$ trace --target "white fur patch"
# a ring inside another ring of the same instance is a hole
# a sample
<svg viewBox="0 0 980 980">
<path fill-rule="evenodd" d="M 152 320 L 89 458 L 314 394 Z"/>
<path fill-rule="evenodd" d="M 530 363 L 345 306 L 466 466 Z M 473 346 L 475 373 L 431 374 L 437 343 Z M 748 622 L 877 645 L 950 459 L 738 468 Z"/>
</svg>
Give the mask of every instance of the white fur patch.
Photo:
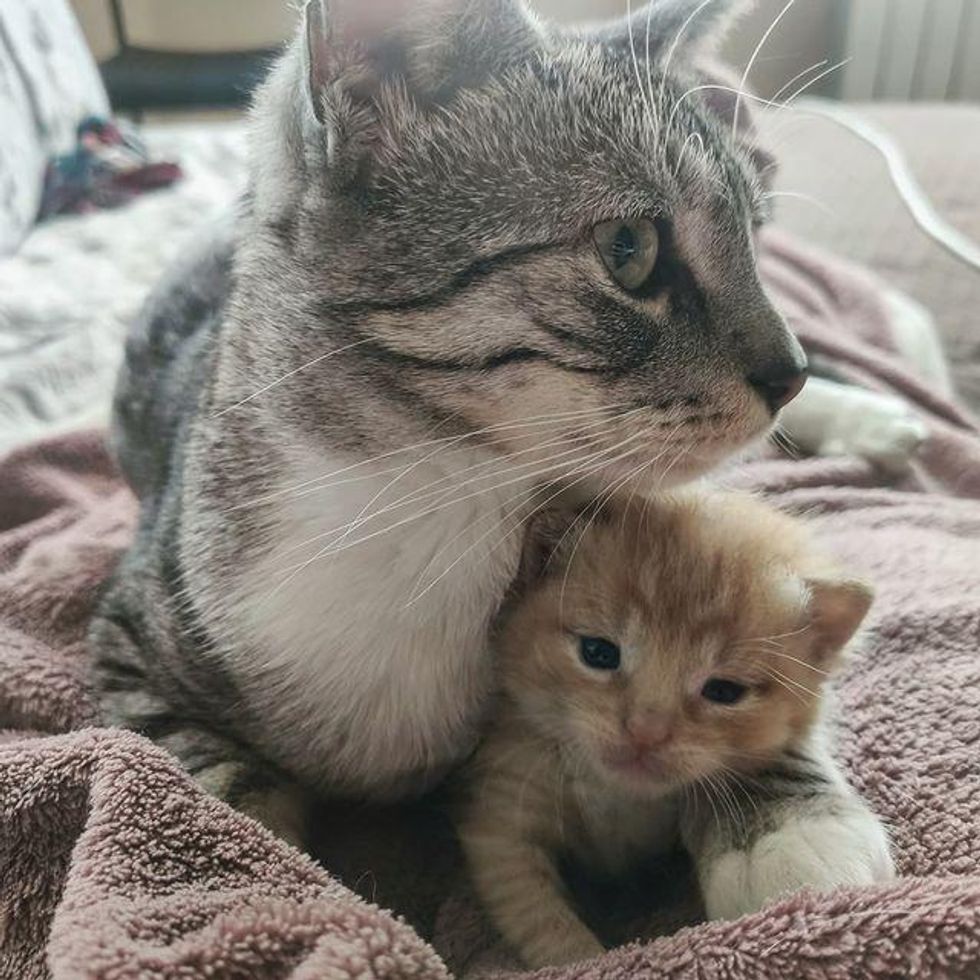
<svg viewBox="0 0 980 980">
<path fill-rule="evenodd" d="M 843 816 L 795 817 L 790 819 L 777 830 L 763 836 L 747 851 L 730 851 L 723 854 L 701 872 L 701 881 L 709 919 L 729 919 L 756 912 L 772 901 L 804 888 L 826 891 L 845 886 L 863 886 L 891 880 L 895 873 L 886 834 L 880 822 L 865 808 L 857 808 Z"/>
<path fill-rule="evenodd" d="M 913 413 L 908 404 L 899 398 L 813 377 L 799 396 L 781 414 L 781 425 L 793 443 L 803 450 L 823 456 L 857 455 L 891 472 L 901 472 L 905 470 L 928 436 L 928 428 Z"/>
<path fill-rule="evenodd" d="M 266 751 L 312 785 L 380 795 L 404 790 L 406 781 L 421 790 L 420 773 L 436 774 L 468 752 L 491 684 L 491 663 L 487 645 L 488 625 L 516 570 L 521 544 L 520 534 L 507 534 L 507 514 L 514 509 L 515 485 L 466 500 L 466 492 L 453 490 L 450 506 L 418 504 L 383 512 L 384 504 L 402 495 L 421 492 L 447 474 L 433 463 L 407 469 L 395 487 L 390 473 L 282 500 L 275 525 L 282 529 L 273 551 L 244 567 L 226 619 L 226 636 L 238 631 L 239 669 L 251 703 L 259 705 Z M 295 485 L 326 469 L 342 470 L 351 460 L 320 458 L 316 467 L 293 471 L 284 485 Z M 362 516 L 366 519 L 344 537 L 335 531 Z M 370 474 L 370 467 L 360 465 L 355 474 Z"/>
</svg>

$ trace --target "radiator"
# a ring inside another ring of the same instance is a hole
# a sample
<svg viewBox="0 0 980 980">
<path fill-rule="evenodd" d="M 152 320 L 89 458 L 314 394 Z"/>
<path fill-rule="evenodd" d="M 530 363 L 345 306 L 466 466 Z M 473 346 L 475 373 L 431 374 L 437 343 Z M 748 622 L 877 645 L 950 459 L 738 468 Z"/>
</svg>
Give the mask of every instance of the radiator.
<svg viewBox="0 0 980 980">
<path fill-rule="evenodd" d="M 849 0 L 847 7 L 845 44 L 848 63 L 843 71 L 842 94 L 848 100 L 980 100 L 980 0 Z"/>
</svg>

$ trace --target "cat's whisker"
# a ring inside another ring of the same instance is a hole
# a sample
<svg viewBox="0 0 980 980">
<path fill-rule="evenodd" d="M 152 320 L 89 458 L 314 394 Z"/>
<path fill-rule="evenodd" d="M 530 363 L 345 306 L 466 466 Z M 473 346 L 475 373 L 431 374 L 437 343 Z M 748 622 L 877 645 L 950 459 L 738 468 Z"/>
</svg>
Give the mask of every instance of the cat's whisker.
<svg viewBox="0 0 980 980">
<path fill-rule="evenodd" d="M 613 405 L 581 413 L 581 419 L 570 415 L 567 419 L 561 418 L 561 423 L 581 420 L 599 416 L 598 420 L 586 426 L 577 426 L 572 429 L 562 430 L 554 442 L 560 441 L 569 433 L 577 431 L 584 432 L 620 419 L 625 416 L 608 413 L 616 411 L 617 406 Z M 442 447 L 440 451 L 448 449 L 450 453 L 464 450 L 471 447 L 455 445 L 480 434 L 504 432 L 510 429 L 531 426 L 515 424 L 496 426 L 470 432 L 452 438 L 452 445 Z M 516 452 L 492 456 L 488 459 L 465 468 L 461 471 L 450 470 L 446 475 L 416 492 L 420 493 L 430 487 L 476 468 L 494 466 L 503 460 L 515 456 Z M 557 421 L 535 422 L 535 427 L 550 426 L 561 424 Z M 535 434 L 531 433 L 517 438 L 534 438 Z M 532 452 L 540 444 L 536 444 L 524 452 Z"/>
<path fill-rule="evenodd" d="M 348 527 L 338 544 L 342 544 L 346 537 L 367 521 L 416 498 L 420 492 L 425 496 L 425 491 L 447 480 L 452 480 L 455 474 L 450 473 L 418 490 L 413 491 L 376 513 L 370 512 L 373 505 L 398 482 L 419 466 L 430 460 L 440 450 L 436 449 L 427 454 L 407 467 L 380 490 L 363 506 L 360 512 Z M 556 444 L 567 445 L 569 433 L 567 430 L 559 434 L 558 438 L 542 444 L 536 444 L 522 450 L 505 455 L 504 459 L 512 459 L 531 453 L 535 453 Z M 578 432 L 583 433 L 598 427 L 607 427 L 612 420 L 604 418 L 587 426 L 579 427 Z M 468 480 L 460 484 L 453 484 L 450 490 L 458 490 L 471 484 L 474 480 Z M 576 446 L 563 455 L 570 455 L 579 451 Z M 475 468 L 485 468 L 487 461 L 475 464 Z M 534 465 L 536 461 L 531 461 L 528 465 Z"/>
<path fill-rule="evenodd" d="M 218 419 L 240 408 L 300 373 L 316 365 L 345 352 L 368 343 L 371 339 L 363 339 L 328 351 L 287 372 L 272 382 L 265 385 L 239 401 L 211 415 L 211 419 Z"/>
<path fill-rule="evenodd" d="M 452 492 L 453 488 L 446 491 L 437 491 L 426 496 L 437 498 L 437 503 L 416 515 L 412 515 L 392 526 L 392 528 L 402 526 L 412 520 L 430 516 L 439 511 L 485 494 L 493 492 L 514 484 L 530 481 L 548 472 L 562 468 L 566 465 L 563 460 L 580 452 L 578 447 L 515 467 L 507 467 L 490 475 L 496 480 L 491 485 L 447 501 L 443 498 L 447 492 Z M 335 535 L 343 534 L 348 525 L 346 524 L 317 534 L 284 552 L 288 554 L 302 547 L 306 547 L 318 540 Z M 369 519 L 374 519 L 410 503 L 420 503 L 425 502 L 424 498 L 403 501 L 398 504 L 390 504 L 371 515 Z M 520 475 L 505 481 L 500 481 L 499 477 L 526 467 L 539 467 L 529 473 Z M 336 540 L 326 546 L 327 550 L 333 548 L 340 542 Z M 619 419 L 610 419 L 607 424 L 611 425 L 616 423 Z M 561 444 L 566 445 L 567 441 L 562 439 Z M 314 556 L 313 561 L 320 556 Z"/>
<path fill-rule="evenodd" d="M 784 101 L 777 111 L 777 116 L 788 108 L 796 101 L 807 91 L 819 82 L 845 67 L 850 63 L 851 58 L 845 58 L 829 67 L 802 85 L 788 98 Z"/>
<path fill-rule="evenodd" d="M 619 488 L 639 474 L 645 469 L 653 465 L 663 456 L 670 444 L 671 437 L 679 429 L 683 422 L 679 422 L 675 428 L 667 437 L 665 448 L 653 458 L 642 463 L 637 467 L 631 470 L 620 480 L 615 482 L 604 494 L 600 493 L 596 498 L 591 508 L 592 512 L 577 540 L 570 557 L 567 562 L 559 597 L 560 609 L 564 607 L 565 592 L 567 585 L 569 573 L 578 550 L 585 536 L 604 506 Z M 570 528 L 565 531 L 558 545 L 558 549 L 569 532 Z"/>
<path fill-rule="evenodd" d="M 632 63 L 636 80 L 638 93 L 645 106 L 651 128 L 655 126 L 656 117 L 653 105 L 648 93 L 644 87 L 641 78 L 638 58 L 634 40 L 632 9 L 632 0 L 626 0 L 626 12 L 628 39 Z"/>
<path fill-rule="evenodd" d="M 797 460 L 801 457 L 801 452 L 787 432 L 778 425 L 770 431 L 769 437 L 772 442 L 787 455 L 792 459 Z"/>
<path fill-rule="evenodd" d="M 782 190 L 768 192 L 763 195 L 764 199 L 769 200 L 784 198 L 798 200 L 805 202 L 814 206 L 830 217 L 837 218 L 841 215 L 826 203 L 806 193 Z"/>
<path fill-rule="evenodd" d="M 700 145 L 702 157 L 706 156 L 706 148 L 703 138 L 700 133 L 695 131 L 688 134 L 683 143 L 676 162 L 673 175 L 675 181 L 677 180 L 684 161 L 685 154 L 693 141 L 696 140 Z"/>
<path fill-rule="evenodd" d="M 772 95 L 772 100 L 777 103 L 798 81 L 802 81 L 809 73 L 828 64 L 829 59 L 825 58 L 811 65 L 799 72 L 795 75 Z"/>
<path fill-rule="evenodd" d="M 824 79 L 848 65 L 852 59 L 846 58 L 831 66 L 803 84 L 790 96 L 780 104 L 773 106 L 776 110 L 770 122 L 772 127 L 768 130 L 771 151 L 778 155 L 785 143 L 783 137 L 788 123 L 783 117 L 787 109 L 793 108 L 794 104 L 804 93 Z M 796 109 L 792 118 L 796 120 L 802 118 L 812 119 L 816 114 Z"/>
<path fill-rule="evenodd" d="M 477 521 L 471 523 L 465 528 L 459 532 L 449 541 L 434 555 L 430 559 L 418 577 L 415 588 L 412 594 L 414 595 L 415 591 L 437 558 L 454 544 L 463 535 L 471 532 L 477 524 L 489 517 L 491 518 L 496 515 L 492 512 L 489 514 L 477 519 Z M 589 455 L 579 462 L 580 467 L 600 457 L 606 450 L 599 450 Z M 502 503 L 501 510 L 507 507 L 515 500 L 523 499 L 524 492 L 522 491 Z M 557 479 L 549 481 L 545 484 L 546 489 L 557 484 L 562 477 L 558 477 Z M 506 521 L 510 515 L 508 514 L 490 530 L 492 531 L 498 526 Z M 628 413 L 624 416 L 617 420 L 618 423 L 633 413 Z M 567 475 L 571 476 L 575 475 L 576 469 Z M 532 511 L 540 510 L 541 506 L 536 506 Z M 536 476 L 543 475 L 540 471 Z M 606 462 L 601 465 L 608 465 Z M 614 449 L 617 447 L 611 447 Z M 549 467 L 552 469 L 555 467 Z M 573 451 L 577 452 L 578 450 Z"/>
<path fill-rule="evenodd" d="M 630 448 L 611 460 L 603 460 L 597 465 L 592 467 L 577 479 L 573 481 L 565 486 L 561 486 L 557 492 L 553 494 L 542 504 L 537 504 L 534 511 L 539 511 L 568 488 L 572 487 L 580 483 L 594 472 L 608 466 L 611 466 L 632 454 L 634 450 Z M 662 454 L 658 454 L 653 460 L 645 462 L 637 469 L 640 469 L 655 462 Z M 630 442 L 631 440 L 646 434 L 645 432 L 639 432 L 619 445 Z M 554 486 L 558 484 L 558 481 L 552 481 L 548 486 Z M 631 478 L 635 471 L 627 475 Z M 490 549 L 491 553 L 498 546 L 494 546 L 494 548 Z M 524 522 L 521 520 L 518 526 Z M 577 523 L 573 522 L 572 526 Z M 619 447 L 612 447 L 614 449 Z M 562 539 L 564 541 L 564 534 Z"/>
<path fill-rule="evenodd" d="M 409 601 L 409 606 L 420 600 L 491 534 L 524 507 L 523 503 L 508 512 L 505 516 L 467 548 L 435 579 L 426 586 L 421 592 L 414 595 Z M 536 509 L 541 509 L 568 489 L 579 484 L 595 473 L 608 466 L 613 465 L 635 452 L 635 447 L 629 447 L 618 456 L 611 459 L 601 459 L 571 482 L 562 481 L 560 488 L 540 504 L 536 504 Z M 638 432 L 610 448 L 609 453 L 633 442 L 638 438 L 646 435 L 646 432 Z M 525 518 L 517 523 L 519 528 L 524 522 Z M 499 543 L 489 551 L 495 550 Z M 558 481 L 552 481 L 552 486 Z"/>
<path fill-rule="evenodd" d="M 325 537 L 335 535 L 334 539 L 329 542 L 319 551 L 310 558 L 285 570 L 286 578 L 278 585 L 273 593 L 285 587 L 297 575 L 316 562 L 320 560 L 361 545 L 382 535 L 390 533 L 399 528 L 457 505 L 463 502 L 517 483 L 523 486 L 528 480 L 541 475 L 541 470 L 528 476 L 523 475 L 468 494 L 463 497 L 441 502 L 420 512 L 411 514 L 404 518 L 373 532 L 368 533 L 357 539 L 340 545 L 336 536 L 344 533 L 346 525 L 314 536 L 303 544 L 308 545 Z M 561 463 L 542 468 L 546 471 L 557 468 L 563 469 L 565 464 Z M 523 488 L 513 499 L 524 496 Z"/>
<path fill-rule="evenodd" d="M 536 471 L 513 478 L 473 492 L 462 497 L 445 501 L 402 519 L 394 523 L 346 544 L 341 548 L 334 548 L 333 543 L 329 544 L 311 558 L 288 571 L 294 576 L 319 559 L 355 547 L 412 522 L 434 514 L 463 502 L 517 483 L 524 485 L 532 483 L 546 472 L 556 469 L 564 469 L 566 464 L 560 463 L 541 467 Z M 600 450 L 586 458 L 591 459 L 602 455 L 605 450 Z M 527 493 L 523 490 L 510 500 L 526 497 Z M 280 588 L 287 583 L 282 583 L 276 588 Z M 494 517 L 494 511 L 489 515 Z"/>
<path fill-rule="evenodd" d="M 736 141 L 738 134 L 743 95 L 747 87 L 749 78 L 757 60 L 769 39 L 776 30 L 783 19 L 795 4 L 796 0 L 789 0 L 762 35 L 751 56 L 742 75 L 734 109 L 732 125 L 732 139 Z"/>
<path fill-rule="evenodd" d="M 580 441 L 589 438 L 583 434 L 598 428 L 608 427 L 612 424 L 620 424 L 641 413 L 643 409 L 637 409 L 632 412 L 608 418 L 603 418 L 586 426 L 580 426 L 560 432 L 557 437 L 542 444 L 537 443 L 523 450 L 516 451 L 467 467 L 460 471 L 451 471 L 439 479 L 408 495 L 410 497 L 421 494 L 433 487 L 451 480 L 473 469 L 484 468 L 556 445 L 567 445 L 569 440 Z M 468 480 L 461 484 L 453 483 L 447 492 L 458 490 L 474 481 Z M 573 447 L 566 455 L 571 455 L 581 450 Z M 522 465 L 534 465 L 533 461 Z M 391 506 L 399 504 L 400 500 Z"/>
<path fill-rule="evenodd" d="M 425 440 L 415 444 L 399 448 L 353 463 L 341 468 L 261 496 L 229 508 L 229 512 L 259 505 L 283 497 L 287 497 L 312 486 L 358 469 L 370 467 L 379 462 L 411 452 L 440 444 L 452 451 L 457 443 L 483 435 L 518 429 L 556 425 L 566 421 L 614 412 L 627 406 L 627 403 L 614 403 L 599 408 L 546 415 L 530 416 L 505 423 L 498 423 L 461 434 Z M 320 487 L 313 487 L 312 491 L 330 488 L 333 483 L 325 483 Z M 366 478 L 373 478 L 378 473 L 369 473 Z M 435 429 L 447 423 L 444 419 Z"/>
<path fill-rule="evenodd" d="M 671 64 L 678 48 L 685 35 L 694 21 L 706 7 L 716 0 L 702 0 L 682 24 L 678 30 L 671 44 L 661 72 L 661 82 L 658 101 L 658 105 L 661 111 L 664 107 L 666 86 Z M 652 1 L 648 12 L 652 12 Z"/>
</svg>

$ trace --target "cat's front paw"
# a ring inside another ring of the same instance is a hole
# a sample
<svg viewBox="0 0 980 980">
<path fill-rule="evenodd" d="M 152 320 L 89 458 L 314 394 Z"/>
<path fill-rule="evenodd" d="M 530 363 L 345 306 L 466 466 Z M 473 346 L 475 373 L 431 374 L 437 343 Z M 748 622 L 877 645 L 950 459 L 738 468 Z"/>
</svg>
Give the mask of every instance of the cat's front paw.
<svg viewBox="0 0 980 980">
<path fill-rule="evenodd" d="M 908 406 L 900 399 L 876 393 L 861 391 L 847 394 L 854 404 L 846 406 L 846 418 L 818 448 L 818 454 L 823 456 L 856 455 L 866 459 L 890 473 L 903 473 L 928 437 L 927 426 L 912 414 Z"/>
<path fill-rule="evenodd" d="M 870 812 L 862 809 L 835 816 L 794 817 L 777 829 L 760 837 L 746 850 L 732 850 L 722 854 L 702 871 L 701 880 L 708 917 L 712 919 L 729 919 L 757 911 L 773 900 L 803 888 L 825 891 L 844 886 L 861 886 L 890 881 L 895 874 L 887 837 L 881 824 Z"/>
</svg>

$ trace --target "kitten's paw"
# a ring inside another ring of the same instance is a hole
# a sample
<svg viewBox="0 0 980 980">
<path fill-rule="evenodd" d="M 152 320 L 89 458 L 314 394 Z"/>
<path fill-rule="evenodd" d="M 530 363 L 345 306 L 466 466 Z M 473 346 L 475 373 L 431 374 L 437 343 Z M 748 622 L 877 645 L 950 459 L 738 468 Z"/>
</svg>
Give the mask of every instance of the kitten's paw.
<svg viewBox="0 0 980 980">
<path fill-rule="evenodd" d="M 877 393 L 862 392 L 848 408 L 847 424 L 838 427 L 818 448 L 819 456 L 858 455 L 892 473 L 903 473 L 928 437 L 927 426 L 914 416 L 902 400 Z"/>
<path fill-rule="evenodd" d="M 895 874 L 886 834 L 880 822 L 868 811 L 861 809 L 839 816 L 800 817 L 789 820 L 777 830 L 760 837 L 749 850 L 728 851 L 720 856 L 702 873 L 701 881 L 709 919 L 730 919 L 757 911 L 773 900 L 803 888 L 825 891 L 842 886 L 861 886 L 892 880 Z"/>
</svg>

